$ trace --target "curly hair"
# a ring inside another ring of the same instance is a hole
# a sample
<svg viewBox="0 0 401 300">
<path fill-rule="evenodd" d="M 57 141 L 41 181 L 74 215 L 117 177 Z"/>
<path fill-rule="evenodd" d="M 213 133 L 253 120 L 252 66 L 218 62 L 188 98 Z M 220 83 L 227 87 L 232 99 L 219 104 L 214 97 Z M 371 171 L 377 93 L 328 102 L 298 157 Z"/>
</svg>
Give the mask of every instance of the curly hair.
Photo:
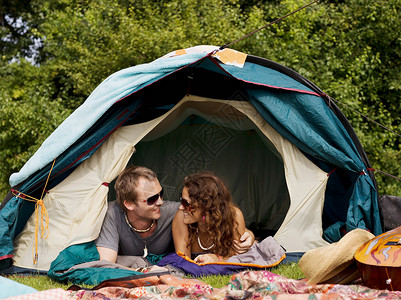
<svg viewBox="0 0 401 300">
<path fill-rule="evenodd" d="M 126 210 L 124 203 L 124 201 L 135 203 L 137 200 L 138 195 L 137 194 L 136 188 L 138 185 L 140 178 L 144 178 L 150 181 L 153 181 L 157 179 L 157 175 L 151 170 L 145 167 L 139 166 L 130 166 L 121 172 L 117 179 L 115 183 L 116 196 L 118 204 L 125 210 Z"/>
<path fill-rule="evenodd" d="M 231 195 L 223 181 L 212 173 L 208 172 L 203 172 L 187 176 L 184 180 L 184 187 L 188 188 L 188 193 L 194 205 L 201 211 L 201 215 L 204 216 L 204 221 L 211 238 L 209 242 L 214 244 L 213 253 L 224 257 L 235 255 L 234 243 L 234 239 L 239 236 L 238 227 L 238 223 L 235 217 L 235 205 L 232 201 Z M 195 242 L 197 237 L 197 227 L 189 226 L 190 242 L 191 244 Z"/>
</svg>

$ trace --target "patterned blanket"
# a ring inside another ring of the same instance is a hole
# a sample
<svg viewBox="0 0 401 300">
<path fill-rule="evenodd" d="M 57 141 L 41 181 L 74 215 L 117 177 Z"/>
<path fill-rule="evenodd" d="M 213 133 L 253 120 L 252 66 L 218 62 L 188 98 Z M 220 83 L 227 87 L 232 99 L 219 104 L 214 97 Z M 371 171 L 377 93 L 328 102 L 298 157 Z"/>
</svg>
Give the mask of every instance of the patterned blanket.
<svg viewBox="0 0 401 300">
<path fill-rule="evenodd" d="M 74 291 L 67 291 L 60 289 L 49 290 L 8 298 L 10 300 L 73 300 L 77 299 L 84 300 L 140 299 L 144 300 L 153 299 L 165 299 L 170 300 L 179 298 L 184 299 L 197 299 L 202 300 L 206 299 L 221 300 L 225 299 L 230 300 L 261 299 L 265 300 L 272 299 L 278 300 L 283 299 L 314 299 L 318 300 L 335 299 L 401 299 L 401 291 L 391 291 L 370 289 L 361 285 L 337 285 L 331 284 L 309 285 L 303 280 L 288 279 L 268 271 L 245 271 L 233 275 L 229 283 L 222 288 L 214 288 L 197 279 L 183 278 L 171 275 L 165 275 L 144 277 L 131 280 L 123 280 L 119 283 L 115 280 L 105 282 L 90 290 L 79 289 Z"/>
<path fill-rule="evenodd" d="M 105 300 L 114 299 L 174 299 L 178 298 L 191 299 L 236 299 L 240 300 L 245 299 L 344 299 L 401 299 L 401 291 L 374 290 L 361 285 L 336 285 L 332 284 L 310 285 L 303 280 L 296 280 L 286 278 L 268 271 L 244 271 L 233 276 L 228 284 L 222 288 L 214 288 L 197 279 L 180 278 L 172 275 L 152 276 L 148 278 L 142 278 L 130 283 L 132 287 L 127 287 L 127 283 L 124 284 L 125 287 L 105 286 L 95 290 L 87 290 L 69 291 L 69 299 L 101 299 Z"/>
</svg>

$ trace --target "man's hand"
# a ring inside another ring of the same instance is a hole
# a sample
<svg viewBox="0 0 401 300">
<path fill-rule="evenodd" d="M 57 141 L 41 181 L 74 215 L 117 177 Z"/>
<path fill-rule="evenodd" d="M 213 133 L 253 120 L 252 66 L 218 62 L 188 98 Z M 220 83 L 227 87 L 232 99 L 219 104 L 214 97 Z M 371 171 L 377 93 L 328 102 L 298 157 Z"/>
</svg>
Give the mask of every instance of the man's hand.
<svg viewBox="0 0 401 300">
<path fill-rule="evenodd" d="M 239 241 L 235 240 L 234 241 L 234 246 L 236 250 L 237 254 L 241 254 L 246 253 L 249 249 L 254 243 L 254 238 L 255 240 L 253 233 L 247 229 L 242 236 L 241 236 Z"/>
</svg>

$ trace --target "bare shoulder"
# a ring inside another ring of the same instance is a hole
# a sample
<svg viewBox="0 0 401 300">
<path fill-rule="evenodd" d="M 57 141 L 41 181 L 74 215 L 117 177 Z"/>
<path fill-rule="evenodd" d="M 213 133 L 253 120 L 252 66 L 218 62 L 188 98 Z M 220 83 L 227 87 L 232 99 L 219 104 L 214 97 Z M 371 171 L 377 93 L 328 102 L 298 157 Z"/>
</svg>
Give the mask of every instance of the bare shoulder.
<svg viewBox="0 0 401 300">
<path fill-rule="evenodd" d="M 189 244 L 189 232 L 188 227 L 189 226 L 184 223 L 184 217 L 183 212 L 182 210 L 178 210 L 175 215 L 172 224 L 172 232 L 175 249 L 176 252 L 181 252 L 185 254 L 186 256 L 190 257 L 191 255 L 191 248 Z"/>
<path fill-rule="evenodd" d="M 236 206 L 234 206 L 235 215 L 237 219 L 240 218 L 244 218 L 243 215 L 243 214 L 240 208 Z"/>
<path fill-rule="evenodd" d="M 238 230 L 241 236 L 245 231 L 245 220 L 242 211 L 236 205 L 234 208 L 235 214 L 235 218 L 238 224 Z"/>
<path fill-rule="evenodd" d="M 173 238 L 175 238 L 178 236 L 180 236 L 186 233 L 188 233 L 188 229 L 184 222 L 184 217 L 183 212 L 182 210 L 178 210 L 175 214 L 172 222 L 172 226 Z"/>
<path fill-rule="evenodd" d="M 173 221 L 173 226 L 174 224 L 183 223 L 183 211 L 179 209 L 180 210 L 177 210 L 174 216 Z"/>
</svg>

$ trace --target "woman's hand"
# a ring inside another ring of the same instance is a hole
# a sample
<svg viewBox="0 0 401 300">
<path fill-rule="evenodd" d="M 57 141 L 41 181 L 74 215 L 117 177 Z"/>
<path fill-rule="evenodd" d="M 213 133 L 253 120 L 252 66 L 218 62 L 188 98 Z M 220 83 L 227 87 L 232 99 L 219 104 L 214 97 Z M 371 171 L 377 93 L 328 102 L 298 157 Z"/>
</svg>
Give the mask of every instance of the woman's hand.
<svg viewBox="0 0 401 300">
<path fill-rule="evenodd" d="M 222 260 L 215 254 L 201 254 L 203 255 L 198 255 L 194 260 L 195 262 L 199 264 L 205 263 L 209 263 L 218 262 Z"/>
</svg>

